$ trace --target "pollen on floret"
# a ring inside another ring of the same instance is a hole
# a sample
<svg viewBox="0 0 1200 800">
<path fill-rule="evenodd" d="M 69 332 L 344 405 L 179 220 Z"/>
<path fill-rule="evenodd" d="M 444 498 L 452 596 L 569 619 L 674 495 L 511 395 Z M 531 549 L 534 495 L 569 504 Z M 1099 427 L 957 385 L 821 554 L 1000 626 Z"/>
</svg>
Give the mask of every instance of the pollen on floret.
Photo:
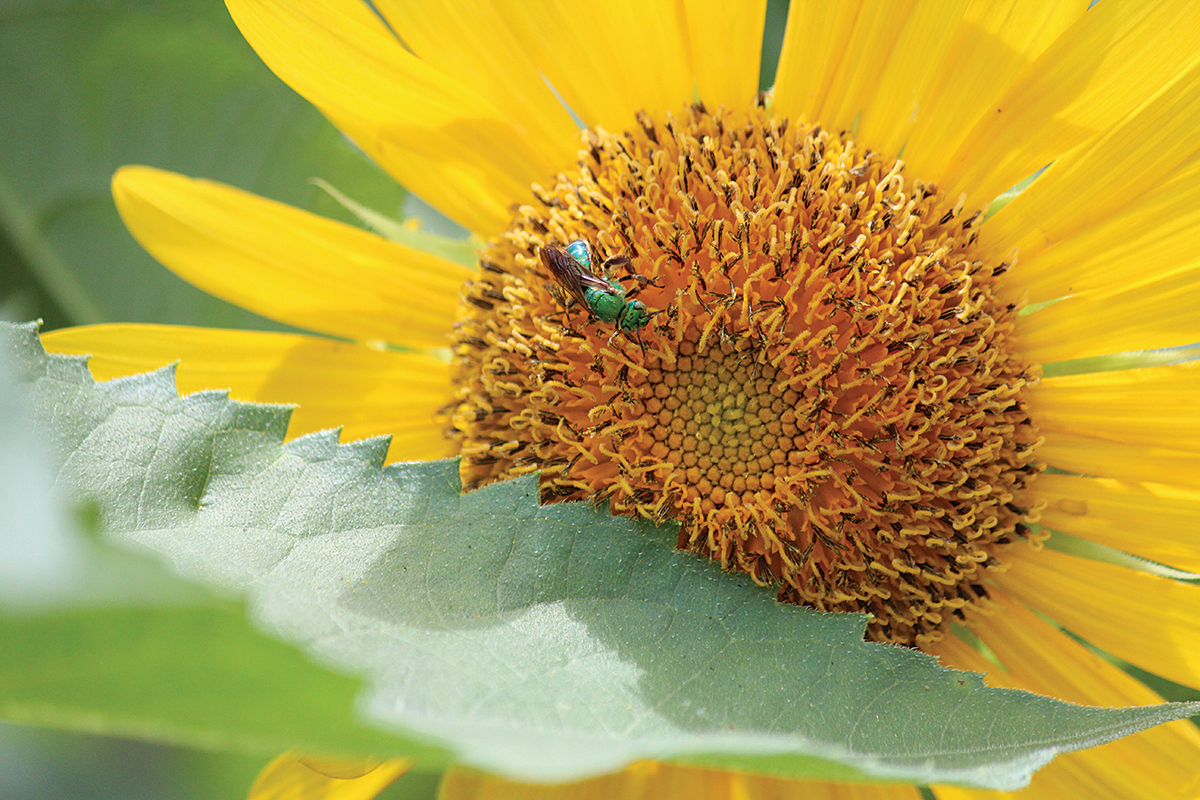
<svg viewBox="0 0 1200 800">
<path fill-rule="evenodd" d="M 588 131 L 578 168 L 534 192 L 507 232 L 483 249 L 479 275 L 465 286 L 454 336 L 454 402 L 447 408 L 448 434 L 460 454 L 466 489 L 538 470 L 543 501 L 606 501 L 614 513 L 680 521 L 678 544 L 777 587 L 780 599 L 822 609 L 870 613 L 869 638 L 918 646 L 940 639 L 950 620 L 986 603 L 986 571 L 1002 566 L 1003 546 L 1028 535 L 1036 514 L 1024 494 L 1042 467 L 1033 457 L 1040 440 L 1021 395 L 1037 375 L 1012 346 L 1016 308 L 1000 299 L 994 283 L 1007 268 L 975 253 L 980 213 L 965 213 L 965 198 L 947 199 L 933 185 L 905 179 L 903 163 L 866 150 L 847 135 L 773 119 L 764 109 L 713 113 L 696 104 L 681 117 L 640 115 L 627 132 Z M 632 275 L 612 274 L 655 314 L 635 338 L 590 319 L 585 308 L 567 307 L 539 258 L 541 248 L 579 239 L 590 242 L 600 257 L 627 254 Z"/>
</svg>

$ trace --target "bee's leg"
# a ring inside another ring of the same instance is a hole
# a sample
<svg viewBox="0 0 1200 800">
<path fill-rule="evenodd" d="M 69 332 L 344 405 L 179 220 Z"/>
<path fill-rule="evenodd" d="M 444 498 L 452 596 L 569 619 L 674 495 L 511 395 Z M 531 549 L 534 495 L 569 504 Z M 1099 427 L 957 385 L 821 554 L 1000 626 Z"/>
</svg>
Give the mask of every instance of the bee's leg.
<svg viewBox="0 0 1200 800">
<path fill-rule="evenodd" d="M 648 285 L 661 286 L 656 280 L 631 272 L 632 262 L 627 255 L 622 254 L 612 256 L 605 260 L 601 266 L 605 276 L 612 276 L 616 270 L 620 269 L 624 270 L 626 276 L 636 282 L 637 286 L 629 292 L 627 296 L 632 297 L 640 290 Z"/>
<path fill-rule="evenodd" d="M 641 337 L 640 328 L 633 333 L 622 329 L 618 326 L 609 337 L 610 346 L 617 335 L 623 335 L 627 338 L 633 339 L 638 344 L 644 358 L 646 354 L 644 343 Z"/>
<path fill-rule="evenodd" d="M 584 309 L 585 313 L 585 320 L 581 327 L 584 328 L 594 323 L 599 324 L 600 320 L 588 309 Z"/>
<path fill-rule="evenodd" d="M 550 283 L 544 283 L 543 286 L 559 306 L 559 310 L 562 315 L 560 325 L 565 328 L 569 327 L 569 314 L 571 306 L 574 305 L 574 300 L 566 295 L 557 285 Z"/>
<path fill-rule="evenodd" d="M 561 312 L 562 314 L 562 325 L 564 328 L 571 329 L 571 309 L 575 304 L 573 300 L 567 297 L 567 301 L 562 306 Z"/>
<path fill-rule="evenodd" d="M 602 267 L 606 275 L 611 276 L 618 269 L 623 269 L 627 277 L 631 278 L 638 283 L 641 289 L 648 285 L 660 286 L 655 280 L 639 274 L 633 273 L 631 269 L 632 265 L 630 258 L 623 254 L 610 257 L 603 262 Z"/>
<path fill-rule="evenodd" d="M 631 265 L 631 260 L 627 255 L 621 254 L 608 257 L 602 264 L 601 269 L 606 277 L 613 274 L 616 269 L 623 269 L 628 272 Z"/>
<path fill-rule="evenodd" d="M 641 330 L 639 327 L 635 332 L 635 337 L 643 356 L 644 360 L 646 356 L 645 346 L 641 335 Z"/>
<path fill-rule="evenodd" d="M 638 284 L 632 289 L 628 291 L 626 297 L 631 298 L 636 297 L 638 293 L 648 285 L 652 285 L 656 287 L 662 286 L 655 280 L 639 274 L 632 274 L 628 276 Z"/>
<path fill-rule="evenodd" d="M 571 316 L 573 309 L 581 305 L 572 298 L 568 297 L 562 308 L 563 321 L 562 326 L 568 330 L 575 330 L 571 323 Z M 589 311 L 586 316 L 585 326 L 594 320 Z"/>
</svg>

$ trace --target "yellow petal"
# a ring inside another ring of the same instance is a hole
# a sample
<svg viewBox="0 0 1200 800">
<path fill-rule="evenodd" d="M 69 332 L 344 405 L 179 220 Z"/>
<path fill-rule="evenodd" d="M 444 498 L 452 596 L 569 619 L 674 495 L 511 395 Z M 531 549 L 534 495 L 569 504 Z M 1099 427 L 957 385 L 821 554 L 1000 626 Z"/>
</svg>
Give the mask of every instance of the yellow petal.
<svg viewBox="0 0 1200 800">
<path fill-rule="evenodd" d="M 929 55 L 916 46 L 905 49 L 906 64 L 890 64 L 875 102 L 891 102 L 891 114 L 865 114 L 859 129 L 863 141 L 885 152 L 898 152 L 901 145 L 907 173 L 912 179 L 938 180 L 949 158 L 975 123 L 987 114 L 1002 91 L 1088 8 L 1089 0 L 1049 3 L 1033 0 L 1006 0 L 1002 2 L 970 3 L 954 23 L 951 37 L 930 77 L 930 64 L 923 63 Z M 904 109 L 896 102 L 903 99 L 911 106 L 911 118 L 905 118 Z M 971 196 L 972 205 L 981 206 L 991 198 Z M 907 74 L 923 76 L 920 84 L 906 79 Z M 935 25 L 944 21 L 935 19 L 930 22 Z"/>
<path fill-rule="evenodd" d="M 678 114 L 693 98 L 693 78 L 689 71 L 684 29 L 679 6 L 671 0 L 607 0 L 585 4 L 568 0 L 545 0 L 536 4 L 522 0 L 495 0 L 499 12 L 521 44 L 522 49 L 585 124 L 601 126 L 609 130 L 623 130 L 635 125 L 635 113 L 642 109 L 655 114 L 672 109 Z M 553 173 L 545 173 L 539 180 L 547 179 Z"/>
<path fill-rule="evenodd" d="M 530 185 L 570 166 L 559 160 L 567 143 L 550 144 L 532 138 L 520 125 L 472 86 L 452 79 L 407 51 L 366 3 L 349 0 L 296 0 L 286 3 L 275 0 L 228 0 L 227 5 L 238 28 L 269 67 L 295 90 L 315 105 L 398 181 L 465 227 L 487 237 L 504 229 L 511 215 L 510 205 L 528 198 Z"/>
<path fill-rule="evenodd" d="M 1176 448 L 1200 453 L 1200 362 L 1189 362 L 1178 365 L 1067 376 L 1044 379 L 1031 390 L 1028 397 L 1032 417 L 1049 444 L 1057 433 L 1089 437 L 1114 442 L 1141 444 L 1151 447 Z M 1086 474 L 1100 474 L 1092 471 L 1083 470 Z"/>
<path fill-rule="evenodd" d="M 612 800 L 616 798 L 623 800 L 917 800 L 921 796 L 915 787 L 904 785 L 840 784 L 810 781 L 791 781 L 653 762 L 639 762 L 618 773 L 575 783 L 556 785 L 531 785 L 512 782 L 493 776 L 457 769 L 449 770 L 443 779 L 439 800 Z"/>
<path fill-rule="evenodd" d="M 272 319 L 310 330 L 362 341 L 378 340 L 401 346 L 445 347 L 456 312 L 459 289 L 470 271 L 461 265 L 388 241 L 373 234 L 220 184 L 144 167 L 123 167 L 113 179 L 113 194 L 126 226 L 147 250 L 176 274 L 207 292 Z"/>
<path fill-rule="evenodd" d="M 1163 89 L 1198 59 L 1194 44 L 1200 36 L 1200 5 L 1188 2 L 1136 3 L 1100 2 L 1058 38 L 1002 94 L 959 146 L 938 178 L 942 188 L 952 196 L 965 191 L 973 198 L 992 198 L 1062 155 L 1106 130 Z"/>
<path fill-rule="evenodd" d="M 1107 770 L 1098 775 L 1091 772 L 1092 764 L 1075 753 L 1069 753 L 1058 757 L 1034 775 L 1030 784 L 1024 789 L 1011 793 L 980 790 L 949 786 L 934 786 L 933 792 L 937 800 L 1094 800 L 1133 800 L 1146 794 L 1122 794 L 1121 788 L 1105 781 L 1113 770 Z M 1191 800 L 1192 795 L 1174 792 L 1170 794 L 1150 795 L 1148 797 L 1174 798 Z M 1106 745 L 1093 749 L 1099 752 L 1106 752 Z M 1159 787 L 1151 786 L 1152 791 Z"/>
<path fill-rule="evenodd" d="M 457 82 L 475 87 L 535 141 L 543 142 L 558 163 L 570 164 L 579 146 L 577 129 L 553 91 L 558 90 L 585 122 L 619 128 L 632 126 L 637 109 L 679 111 L 690 99 L 693 80 L 701 98 L 714 109 L 720 105 L 747 107 L 756 94 L 766 0 L 744 4 L 697 2 L 680 10 L 669 3 L 546 4 L 527 15 L 528 4 L 480 3 L 465 7 L 461 3 L 386 0 L 375 4 L 403 41 L 420 59 Z M 672 77 L 654 94 L 647 94 L 666 74 Z M 600 44 L 605 35 L 615 36 L 609 45 Z M 637 95 L 645 95 L 641 105 L 636 105 Z"/>
<path fill-rule="evenodd" d="M 993 651 L 1003 664 L 1003 671 L 953 636 L 933 648 L 944 661 L 956 668 L 987 672 L 989 685 L 1019 689 L 1087 705 L 1120 706 L 1160 703 L 1163 699 L 1122 670 L 1099 657 L 1004 595 L 994 592 L 998 612 L 990 616 L 975 615 L 970 627 Z M 939 798 L 1018 797 L 1024 799 L 1078 797 L 1090 786 L 1106 786 L 1114 797 L 1154 799 L 1191 797 L 1186 793 L 1200 777 L 1194 766 L 1200 758 L 1200 732 L 1185 721 L 1157 727 L 1101 746 L 1058 756 L 1053 762 L 1035 774 L 1029 788 L 1009 795 L 939 787 L 936 793 Z"/>
<path fill-rule="evenodd" d="M 1197 313 L 1198 297 L 1196 287 L 1200 280 L 1200 262 L 1192 268 L 1153 282 L 1128 286 L 1118 293 L 1094 291 L 1082 292 L 1052 304 L 1020 319 L 1020 349 L 1028 358 L 1042 363 L 1115 353 L 1180 346 L 1200 341 L 1200 317 Z"/>
<path fill-rule="evenodd" d="M 1029 187 L 988 221 L 986 243 L 1002 255 L 1017 247 L 1024 260 L 1093 226 L 1106 224 L 1107 220 L 1148 190 L 1154 189 L 1186 167 L 1195 167 L 1199 153 L 1194 133 L 1200 128 L 1200 56 L 1195 56 L 1141 105 L 1128 109 L 1128 114 L 1105 132 L 1073 151 L 1060 157 Z M 1020 282 L 1022 273 L 1036 269 L 1035 264 L 1023 269 L 1020 261 L 1008 278 Z"/>
<path fill-rule="evenodd" d="M 1038 522 L 1042 525 L 1165 564 L 1190 571 L 1200 571 L 1200 539 L 1196 533 L 1196 522 L 1200 517 L 1200 491 L 1172 485 L 1141 483 L 1068 475 L 1047 474 L 1039 477 L 1033 485 L 1037 500 L 1048 502 Z"/>
<path fill-rule="evenodd" d="M 931 787 L 936 800 L 1003 800 L 1017 796 L 1012 793 L 969 789 L 963 787 L 949 786 L 935 786 Z"/>
<path fill-rule="evenodd" d="M 1037 451 L 1038 458 L 1055 467 L 1070 472 L 1137 482 L 1165 483 L 1200 489 L 1200 457 L 1194 447 L 1181 449 L 1162 447 L 1150 447 L 1140 443 L 1106 441 L 1088 435 L 1053 432 Z"/>
<path fill-rule="evenodd" d="M 906 144 L 916 123 L 924 114 L 925 95 L 943 70 L 942 62 L 954 42 L 970 4 L 965 0 L 917 3 L 911 11 L 878 75 L 874 76 L 863 94 L 864 103 L 857 123 L 856 137 L 873 149 L 899 155 L 902 149 L 907 162 Z M 916 178 L 919 174 L 910 170 L 909 175 Z M 962 119 L 954 121 L 961 126 Z"/>
<path fill-rule="evenodd" d="M 776 87 L 777 115 L 798 115 L 837 131 L 856 126 L 856 139 L 875 150 L 904 157 L 911 180 L 936 181 L 949 156 L 1008 84 L 1084 13 L 1087 2 L 1047 4 L 1018 0 L 984 3 L 948 0 L 922 3 L 792 3 Z M 991 197 L 972 197 L 976 205 L 983 205 Z"/>
<path fill-rule="evenodd" d="M 995 613 L 973 616 L 969 627 L 997 656 L 1009 679 L 1009 685 L 1074 703 L 1110 707 L 1162 703 L 1161 697 L 1124 671 L 1105 660 L 1003 593 L 993 593 Z M 1200 732 L 1193 729 L 1189 741 L 1200 743 Z"/>
<path fill-rule="evenodd" d="M 939 2 L 918 3 L 912 8 L 881 69 L 862 90 L 863 103 L 857 124 L 856 138 L 873 148 L 899 155 L 910 135 L 914 126 L 923 113 L 924 100 L 930 86 L 939 75 L 942 61 L 954 40 L 969 4 L 966 0 L 943 0 Z M 918 173 L 908 172 L 915 178 Z"/>
<path fill-rule="evenodd" d="M 159 368 L 178 360 L 177 383 L 182 394 L 206 389 L 229 390 L 234 399 L 297 405 L 289 424 L 288 437 L 343 426 L 343 441 L 388 434 L 394 436 L 387 460 L 424 460 L 443 456 L 447 446 L 432 416 L 449 398 L 448 364 L 421 353 L 386 351 L 303 335 L 169 326 L 120 324 L 69 328 L 42 334 L 44 346 L 51 352 L 92 355 L 89 365 L 98 381 Z"/>
<path fill-rule="evenodd" d="M 941 641 L 928 646 L 924 649 L 938 658 L 941 665 L 951 669 L 981 673 L 985 676 L 985 682 L 987 686 L 1013 688 L 1013 682 L 1004 670 L 984 656 L 973 647 L 954 634 L 949 634 Z"/>
<path fill-rule="evenodd" d="M 1200 686 L 1200 587 L 1157 576 L 1048 550 L 1036 552 L 1026 547 L 1014 547 L 1004 555 L 1011 569 L 994 577 L 996 584 L 1028 606 L 1039 611 L 1092 644 L 1146 670 L 1185 685 Z"/>
<path fill-rule="evenodd" d="M 893 2 L 829 2 L 825 0 L 796 0 L 789 5 L 788 19 L 776 79 L 774 116 L 798 119 L 833 131 L 850 130 L 864 107 L 870 102 L 893 49 L 903 32 L 915 5 L 914 0 L 897 0 Z"/>
<path fill-rule="evenodd" d="M 744 108 L 751 104 L 758 89 L 762 42 L 767 3 L 763 0 L 733 3 L 726 0 L 691 0 L 684 4 L 687 28 L 689 61 L 699 97 L 712 111 L 723 105 L 728 108 Z"/>
<path fill-rule="evenodd" d="M 407 771 L 409 763 L 399 760 L 365 762 L 361 760 L 349 761 L 310 758 L 289 751 L 276 758 L 259 775 L 248 794 L 248 800 L 371 800 Z"/>
<path fill-rule="evenodd" d="M 450 0 L 381 0 L 373 3 L 407 47 L 423 62 L 458 84 L 471 87 L 488 99 L 532 141 L 537 142 L 550 162 L 566 166 L 573 161 L 580 146 L 577 126 L 543 77 L 541 68 L 532 61 L 523 41 L 510 27 L 505 16 L 494 3 L 480 2 L 468 5 Z"/>
<path fill-rule="evenodd" d="M 1170 178 L 1153 187 L 1127 205 L 1031 258 L 1024 252 L 1005 278 L 1015 296 L 1026 292 L 1033 303 L 1051 300 L 1073 293 L 1093 292 L 1106 296 L 1146 283 L 1176 279 L 1182 273 L 1194 273 L 1200 263 L 1195 244 L 1195 232 L 1200 226 L 1200 161 L 1181 168 Z M 988 221 L 982 240 L 984 244 L 989 242 L 992 221 Z"/>
</svg>

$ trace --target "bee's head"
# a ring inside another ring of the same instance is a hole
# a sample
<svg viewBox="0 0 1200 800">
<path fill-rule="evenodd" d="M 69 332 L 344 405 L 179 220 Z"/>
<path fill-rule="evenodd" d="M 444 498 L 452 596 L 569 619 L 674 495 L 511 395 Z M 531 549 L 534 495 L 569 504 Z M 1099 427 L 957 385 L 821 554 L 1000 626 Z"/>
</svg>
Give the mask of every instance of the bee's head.
<svg viewBox="0 0 1200 800">
<path fill-rule="evenodd" d="M 647 324 L 652 316 L 642 300 L 634 300 L 627 303 L 617 324 L 622 331 L 633 332 L 641 329 Z"/>
</svg>

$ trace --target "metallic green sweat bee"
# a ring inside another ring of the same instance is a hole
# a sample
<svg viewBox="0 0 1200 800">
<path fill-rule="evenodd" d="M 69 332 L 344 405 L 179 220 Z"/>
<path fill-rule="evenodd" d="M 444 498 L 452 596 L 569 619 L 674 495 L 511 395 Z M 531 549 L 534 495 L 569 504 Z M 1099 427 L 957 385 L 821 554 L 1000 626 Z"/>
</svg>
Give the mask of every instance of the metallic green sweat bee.
<svg viewBox="0 0 1200 800">
<path fill-rule="evenodd" d="M 627 300 L 628 291 L 619 282 L 603 276 L 616 267 L 628 267 L 630 260 L 624 255 L 610 257 L 600 265 L 598 274 L 592 248 L 586 240 L 576 239 L 563 248 L 556 245 L 545 245 L 541 250 L 541 259 L 559 286 L 566 290 L 570 299 L 582 306 L 592 318 L 605 323 L 614 324 L 618 332 L 629 334 L 636 333 L 648 323 L 652 315 L 641 300 Z M 639 282 L 650 283 L 649 279 L 634 275 Z"/>
</svg>

